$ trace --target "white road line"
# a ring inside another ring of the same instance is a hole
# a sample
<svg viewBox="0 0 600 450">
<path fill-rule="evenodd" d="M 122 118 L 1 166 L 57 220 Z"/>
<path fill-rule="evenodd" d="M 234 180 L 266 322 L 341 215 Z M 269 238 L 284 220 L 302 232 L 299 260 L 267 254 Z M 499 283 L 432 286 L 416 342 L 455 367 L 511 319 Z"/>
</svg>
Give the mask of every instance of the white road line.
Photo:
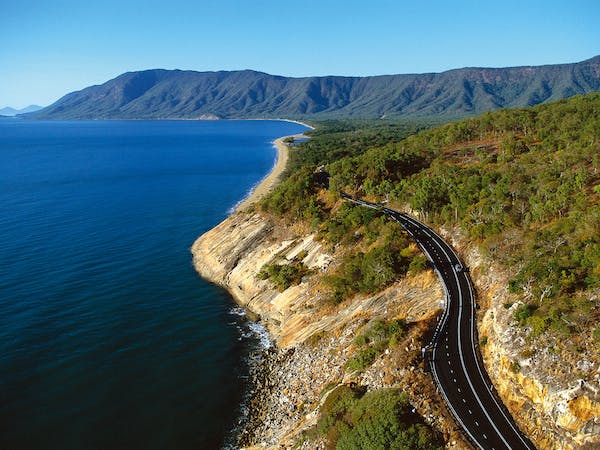
<svg viewBox="0 0 600 450">
<path fill-rule="evenodd" d="M 447 244 L 438 234 L 419 221 L 405 214 L 364 201 L 355 200 L 348 196 L 343 197 L 358 204 L 374 209 L 382 211 L 406 229 L 411 226 L 416 230 L 421 230 L 422 234 L 429 236 L 431 241 L 425 242 L 415 239 L 428 258 L 433 264 L 434 268 L 441 280 L 446 296 L 444 313 L 435 330 L 434 337 L 432 367 L 436 383 L 450 408 L 467 433 L 479 447 L 483 447 L 464 424 L 448 399 L 440 383 L 437 373 L 435 356 L 437 349 L 435 342 L 438 334 L 446 326 L 450 311 L 449 307 L 451 301 L 444 278 L 436 266 L 435 261 L 427 249 L 427 245 L 432 249 L 435 255 L 444 262 L 438 250 L 442 251 L 451 267 L 454 268 L 452 261 L 445 248 Z M 510 447 L 488 414 L 475 390 L 466 368 L 461 343 L 462 301 L 462 289 L 456 272 L 453 268 L 452 272 L 457 283 L 459 304 L 458 339 L 460 359 L 465 375 L 477 401 L 491 424 L 505 444 Z M 525 442 L 518 431 L 499 405 L 488 386 L 484 383 L 494 402 L 504 417 L 526 447 L 530 448 Z M 477 368 L 480 373 L 482 380 L 485 380 L 477 357 L 474 340 L 471 338 L 471 345 Z M 472 306 L 470 318 L 468 318 L 471 330 L 471 336 L 474 337 L 474 309 Z M 472 299 L 474 299 L 470 283 L 467 277 L 467 283 Z M 459 263 L 460 260 L 452 248 L 448 248 Z M 448 334 L 445 339 L 448 343 Z M 484 433 L 484 439 L 488 439 Z M 448 275 L 446 270 L 444 275 Z"/>
<path fill-rule="evenodd" d="M 445 391 L 441 389 L 441 385 L 438 374 L 434 364 L 431 364 L 432 371 L 435 383 L 452 413 L 457 420 L 462 426 L 464 430 L 479 447 L 483 450 L 484 449 L 471 432 L 465 425 L 456 411 L 453 405 L 449 400 Z M 433 355 L 433 361 L 435 361 L 436 355 L 436 349 L 434 346 Z"/>
<path fill-rule="evenodd" d="M 469 385 L 475 397 L 486 417 L 501 439 L 509 449 L 510 446 L 502 434 L 491 419 L 481 400 L 478 396 L 476 392 L 465 365 L 463 352 L 462 351 L 462 345 L 459 346 L 459 353 L 462 366 Z M 458 335 L 460 344 L 462 311 L 462 293 L 457 275 L 455 271 L 453 272 L 458 289 L 459 306 Z M 428 230 L 424 229 L 425 233 L 429 235 L 446 256 L 448 262 L 452 267 L 452 260 L 442 245 L 432 237 Z M 442 242 L 444 242 L 439 236 L 438 239 Z M 455 253 L 454 256 L 458 259 Z M 421 224 L 424 228 L 425 225 Z M 415 220 L 411 218 L 410 220 Z"/>
<path fill-rule="evenodd" d="M 531 448 L 526 442 L 521 435 L 520 431 L 515 428 L 512 421 L 508 418 L 504 412 L 503 408 L 499 405 L 488 384 L 484 382 L 487 390 L 492 398 L 498 409 L 506 420 L 509 425 L 517 435 L 526 448 L 530 449 Z M 477 368 L 481 378 L 485 381 L 485 379 L 477 357 L 474 344 L 472 347 L 473 353 L 476 363 Z M 470 296 L 474 299 L 474 295 L 472 289 L 470 281 L 467 278 L 467 284 L 469 291 Z M 471 331 L 473 337 L 474 335 L 474 319 L 471 324 Z M 471 311 L 471 317 L 475 316 L 474 315 L 474 310 Z"/>
</svg>

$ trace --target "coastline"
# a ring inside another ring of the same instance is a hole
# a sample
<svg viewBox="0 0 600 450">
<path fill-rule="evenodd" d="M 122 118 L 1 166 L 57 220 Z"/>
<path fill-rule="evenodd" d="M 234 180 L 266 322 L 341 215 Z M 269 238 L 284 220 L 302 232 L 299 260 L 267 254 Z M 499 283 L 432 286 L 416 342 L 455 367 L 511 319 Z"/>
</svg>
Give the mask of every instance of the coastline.
<svg viewBox="0 0 600 450">
<path fill-rule="evenodd" d="M 274 219 L 255 212 L 232 215 L 196 240 L 192 248 L 194 267 L 201 277 L 226 289 L 242 309 L 251 311 L 269 333 L 273 347 L 255 353 L 246 382 L 247 395 L 240 409 L 239 425 L 228 438 L 232 448 L 260 449 L 269 448 L 296 448 L 300 450 L 323 448 L 322 438 L 316 437 L 304 441 L 304 433 L 316 425 L 324 393 L 339 385 L 354 383 L 374 389 L 408 386 L 416 386 L 407 392 L 416 411 L 441 430 L 452 441 L 463 443 L 450 418 L 445 414 L 442 403 L 434 401 L 436 392 L 432 381 L 419 364 L 422 336 L 437 313 L 443 290 L 432 270 L 400 281 L 383 292 L 370 297 L 358 296 L 344 303 L 333 313 L 322 308 L 327 294 L 313 277 L 326 272 L 331 262 L 337 257 L 307 230 L 293 230 Z M 384 352 L 376 364 L 361 374 L 346 371 L 347 361 L 357 353 L 354 343 L 358 331 L 372 318 L 387 319 L 409 317 L 413 328 L 390 352 Z M 281 293 L 267 280 L 256 278 L 263 266 L 279 260 L 291 261 L 301 254 L 303 263 L 314 273 Z M 470 448 L 465 445 L 454 448 Z"/>
<path fill-rule="evenodd" d="M 277 159 L 272 169 L 251 191 L 248 196 L 239 202 L 233 209 L 234 212 L 239 212 L 247 208 L 260 200 L 277 185 L 282 174 L 286 169 L 289 158 L 289 146 L 284 141 L 289 138 L 297 139 L 303 137 L 307 137 L 302 133 L 292 135 L 284 136 L 276 139 L 273 144 L 277 151 Z M 307 126 L 306 124 L 301 124 Z"/>
</svg>

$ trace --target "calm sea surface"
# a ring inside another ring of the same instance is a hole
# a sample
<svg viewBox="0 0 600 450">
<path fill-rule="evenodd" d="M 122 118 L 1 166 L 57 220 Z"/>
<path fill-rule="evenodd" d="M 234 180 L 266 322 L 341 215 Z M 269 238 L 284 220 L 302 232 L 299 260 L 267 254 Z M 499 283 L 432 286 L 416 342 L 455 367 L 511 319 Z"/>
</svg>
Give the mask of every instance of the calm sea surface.
<svg viewBox="0 0 600 450">
<path fill-rule="evenodd" d="M 114 121 L 42 122 L 7 119 L 0 120 L 0 449 L 218 449 L 234 425 L 242 396 L 247 354 L 260 344 L 225 292 L 201 280 L 193 270 L 189 249 L 195 238 L 225 218 L 229 211 L 272 167 L 276 153 L 270 142 L 276 137 L 301 132 L 305 128 L 293 123 L 269 121 Z"/>
</svg>

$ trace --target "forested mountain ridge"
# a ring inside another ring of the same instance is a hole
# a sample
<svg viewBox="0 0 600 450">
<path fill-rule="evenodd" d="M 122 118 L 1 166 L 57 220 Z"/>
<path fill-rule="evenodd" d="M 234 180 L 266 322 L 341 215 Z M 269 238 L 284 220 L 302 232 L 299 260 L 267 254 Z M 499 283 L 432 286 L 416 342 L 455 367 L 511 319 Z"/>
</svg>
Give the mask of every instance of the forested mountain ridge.
<svg viewBox="0 0 600 450">
<path fill-rule="evenodd" d="M 579 63 L 507 68 L 464 68 L 438 73 L 352 77 L 335 76 L 291 78 L 248 70 L 240 71 L 202 72 L 159 69 L 125 73 L 101 85 L 93 86 L 66 95 L 50 106 L 27 117 L 39 119 L 195 119 L 209 114 L 223 118 L 322 118 L 345 117 L 363 118 L 398 117 L 459 118 L 478 114 L 485 111 L 508 107 L 528 106 L 600 90 L 600 56 Z"/>
</svg>

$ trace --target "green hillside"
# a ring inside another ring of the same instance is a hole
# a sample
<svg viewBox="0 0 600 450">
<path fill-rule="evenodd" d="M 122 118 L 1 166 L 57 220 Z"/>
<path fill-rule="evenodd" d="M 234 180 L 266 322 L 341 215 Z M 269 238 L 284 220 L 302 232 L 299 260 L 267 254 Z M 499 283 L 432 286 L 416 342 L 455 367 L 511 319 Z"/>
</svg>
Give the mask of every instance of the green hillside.
<svg viewBox="0 0 600 450">
<path fill-rule="evenodd" d="M 336 278 L 328 280 L 334 301 L 338 302 L 367 286 L 367 291 L 382 287 L 419 264 L 408 249 L 397 248 L 400 256 L 386 255 L 387 266 L 377 274 L 388 274 L 371 285 L 368 261 L 374 251 L 378 259 L 392 241 L 387 239 L 394 231 L 374 213 L 355 208 L 339 200 L 339 192 L 344 191 L 375 201 L 388 201 L 391 208 L 416 210 L 429 223 L 439 226 L 459 226 L 471 243 L 478 246 L 487 259 L 506 268 L 511 275 L 509 290 L 520 295 L 525 304 L 514 315 L 520 324 L 531 328 L 533 335 L 578 336 L 579 345 L 600 344 L 599 312 L 593 300 L 600 292 L 600 92 L 536 107 L 499 111 L 420 132 L 404 139 L 405 128 L 389 128 L 389 143 L 352 148 L 353 136 L 369 135 L 368 131 L 352 131 L 328 142 L 331 152 L 346 150 L 345 157 L 328 160 L 320 144 L 324 132 L 298 147 L 294 155 L 294 171 L 261 205 L 264 210 L 294 220 L 304 220 L 312 226 L 326 242 L 346 244 L 357 250 L 346 259 Z M 315 155 L 322 155 L 330 176 L 328 194 L 321 191 Z M 356 288 L 341 290 L 336 282 L 342 279 L 341 285 Z"/>
<path fill-rule="evenodd" d="M 356 77 L 327 76 L 323 77 L 290 78 L 252 71 L 216 72 L 202 72 L 171 70 L 151 70 L 127 73 L 105 83 L 68 94 L 50 106 L 28 117 L 40 119 L 137 119 L 198 118 L 204 115 L 213 115 L 223 118 L 365 118 L 398 117 L 409 118 L 461 118 L 504 107 L 528 106 L 600 90 L 600 56 L 580 63 L 542 66 L 494 69 L 478 68 L 466 68 L 439 73 Z"/>
</svg>

